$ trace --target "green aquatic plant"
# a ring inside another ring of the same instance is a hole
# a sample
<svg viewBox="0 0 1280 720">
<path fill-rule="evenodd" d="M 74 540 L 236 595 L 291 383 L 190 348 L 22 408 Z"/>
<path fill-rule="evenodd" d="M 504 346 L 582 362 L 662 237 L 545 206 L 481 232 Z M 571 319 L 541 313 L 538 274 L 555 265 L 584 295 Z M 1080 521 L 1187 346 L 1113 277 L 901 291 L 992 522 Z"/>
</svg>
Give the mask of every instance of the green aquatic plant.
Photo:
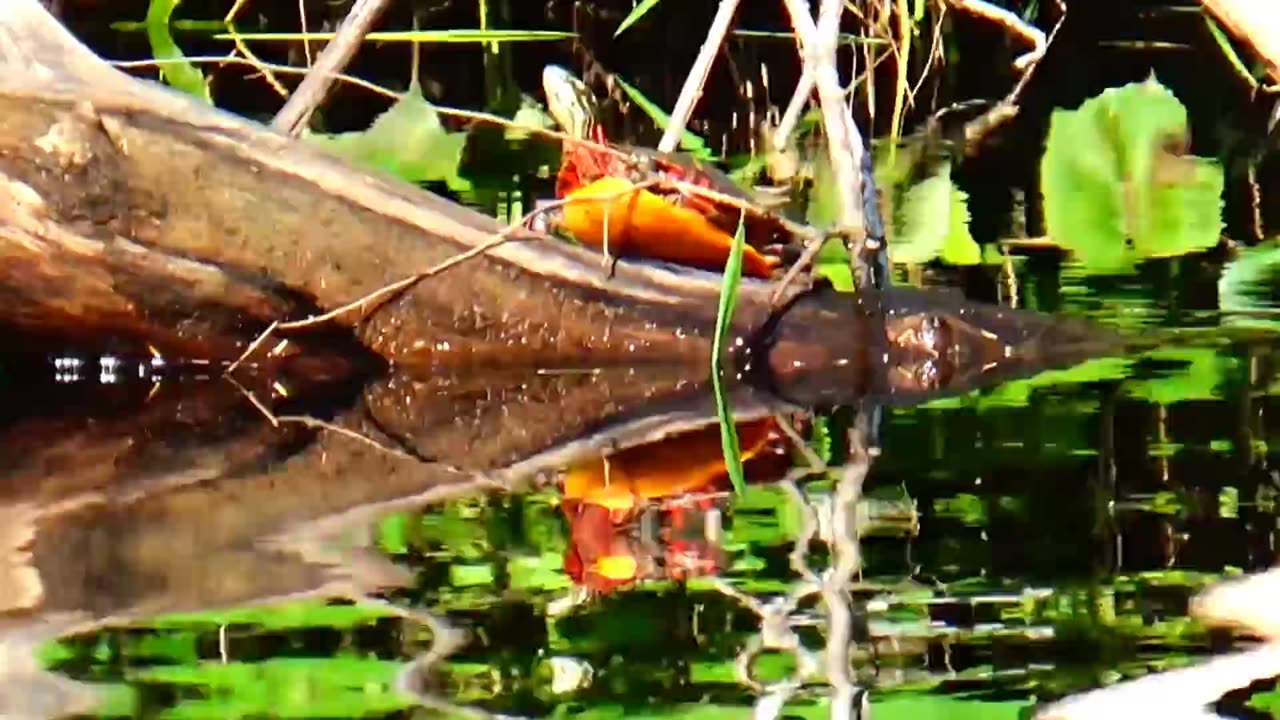
<svg viewBox="0 0 1280 720">
<path fill-rule="evenodd" d="M 562 31 L 539 31 L 504 29 L 448 29 L 444 30 L 420 30 L 373 32 L 367 34 L 364 40 L 372 42 L 453 43 L 475 44 L 481 43 L 537 42 L 558 41 L 576 38 L 578 33 Z M 336 32 L 273 32 L 251 33 L 228 32 L 216 34 L 213 39 L 246 41 L 327 42 L 335 38 Z"/>
<path fill-rule="evenodd" d="M 725 266 L 717 313 L 715 335 L 713 341 L 711 368 L 713 390 L 721 434 L 726 470 L 736 493 L 740 496 L 745 490 L 745 480 L 737 431 L 723 386 L 721 365 L 725 346 L 735 308 L 742 272 L 742 261 L 745 248 L 745 214 L 740 214 L 739 223 L 734 235 L 730 254 Z"/>
<path fill-rule="evenodd" d="M 393 106 L 379 116 L 366 130 L 332 134 L 310 134 L 305 137 L 317 145 L 365 166 L 385 171 L 411 182 L 444 181 L 455 193 L 470 190 L 471 183 L 460 176 L 459 169 L 468 136 L 464 133 L 453 133 L 445 129 L 434 106 L 422 96 L 419 86 L 415 82 Z"/>
<path fill-rule="evenodd" d="M 171 17 L 181 0 L 151 0 L 145 19 L 144 26 L 154 59 L 166 61 L 159 65 L 161 77 L 171 86 L 196 97 L 207 103 L 212 104 L 212 99 L 207 81 L 198 67 L 188 61 L 172 36 L 170 30 Z"/>
<path fill-rule="evenodd" d="M 931 150 L 926 139 L 914 138 L 896 153 L 886 152 L 884 143 L 877 143 L 874 149 L 874 180 L 881 195 L 890 259 L 894 264 L 915 265 L 938 261 L 952 265 L 972 265 L 982 262 L 981 249 L 972 237 L 969 228 L 968 196 L 954 184 L 951 176 L 952 162 L 946 157 L 924 158 L 923 153 Z M 813 191 L 806 217 L 809 223 L 819 227 L 831 226 L 839 209 L 829 159 L 824 151 L 815 158 Z M 840 248 L 824 247 L 817 260 L 818 271 L 829 276 L 838 288 L 843 278 L 835 266 L 848 266 L 847 252 Z"/>
<path fill-rule="evenodd" d="M 1219 242 L 1224 174 L 1218 163 L 1183 154 L 1190 142 L 1186 108 L 1153 76 L 1144 81 L 1106 90 L 1074 110 L 1054 110 L 1040 170 L 1046 230 L 1054 242 L 1071 252 L 1075 260 L 1089 273 L 1123 273 L 1143 259 L 1178 256 L 1212 247 Z"/>
</svg>

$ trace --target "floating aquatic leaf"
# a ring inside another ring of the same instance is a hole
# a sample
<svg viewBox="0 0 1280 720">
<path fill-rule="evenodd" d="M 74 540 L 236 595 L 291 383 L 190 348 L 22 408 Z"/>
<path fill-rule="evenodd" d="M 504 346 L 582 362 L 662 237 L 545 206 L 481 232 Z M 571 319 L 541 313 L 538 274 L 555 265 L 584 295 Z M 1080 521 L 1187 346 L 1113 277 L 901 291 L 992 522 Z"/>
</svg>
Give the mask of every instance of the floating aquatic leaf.
<svg viewBox="0 0 1280 720">
<path fill-rule="evenodd" d="M 161 75 L 168 84 L 211 104 L 212 100 L 204 75 L 195 65 L 188 61 L 170 33 L 170 18 L 181 0 L 151 0 L 145 19 L 145 26 L 153 58 L 164 61 L 159 66 Z"/>
<path fill-rule="evenodd" d="M 942 162 L 932 175 L 908 188 L 903 192 L 891 224 L 894 230 L 889 240 L 889 254 L 894 263 L 920 264 L 937 259 L 953 265 L 971 265 L 981 262 L 981 250 L 970 234 L 967 195 L 952 184 L 950 162 Z"/>
<path fill-rule="evenodd" d="M 1178 99 L 1152 76 L 1143 82 L 1110 89 L 1073 110 L 1054 110 L 1040 172 L 1045 221 L 1049 235 L 1090 272 L 1125 272 L 1141 259 L 1176 256 L 1213 247 L 1220 239 L 1223 172 L 1215 162 L 1180 154 L 1189 143 L 1187 112 Z"/>
<path fill-rule="evenodd" d="M 467 134 L 449 132 L 444 128 L 434 107 L 423 96 L 415 84 L 389 109 L 378 117 L 367 130 L 328 135 L 312 134 L 306 137 L 318 145 L 363 165 L 385 171 L 411 182 L 445 181 L 451 190 L 458 192 L 469 190 L 471 185 L 458 173 Z"/>
<path fill-rule="evenodd" d="M 504 129 L 504 137 L 509 140 L 522 139 L 531 135 L 530 129 L 544 130 L 554 128 L 555 122 L 540 105 L 537 101 L 524 94 L 521 99 L 521 105 L 512 118 L 512 125 Z"/>
</svg>

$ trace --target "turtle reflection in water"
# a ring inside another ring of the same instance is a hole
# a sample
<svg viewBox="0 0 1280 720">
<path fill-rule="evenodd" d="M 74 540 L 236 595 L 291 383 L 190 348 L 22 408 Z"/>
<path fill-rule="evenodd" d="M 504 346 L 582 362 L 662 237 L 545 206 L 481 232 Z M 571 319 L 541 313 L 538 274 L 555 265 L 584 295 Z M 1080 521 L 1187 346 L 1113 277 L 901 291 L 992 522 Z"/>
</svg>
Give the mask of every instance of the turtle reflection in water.
<svg viewBox="0 0 1280 720">
<path fill-rule="evenodd" d="M 606 593 L 647 580 L 665 579 L 680 580 L 717 573 L 723 565 L 723 553 L 719 545 L 722 513 L 729 487 L 718 426 L 710 426 L 580 463 L 565 472 L 562 506 L 571 530 L 564 561 L 565 571 L 577 585 L 594 593 Z M 770 480 L 781 476 L 790 465 L 786 441 L 772 418 L 737 424 L 744 470 L 749 481 Z"/>
<path fill-rule="evenodd" d="M 948 385 L 954 366 L 955 347 L 951 343 L 951 328 L 939 317 L 932 314 L 917 314 L 905 316 L 892 317 L 886 320 L 886 334 L 890 350 L 888 366 L 886 370 L 886 383 L 894 390 L 933 392 Z"/>
</svg>

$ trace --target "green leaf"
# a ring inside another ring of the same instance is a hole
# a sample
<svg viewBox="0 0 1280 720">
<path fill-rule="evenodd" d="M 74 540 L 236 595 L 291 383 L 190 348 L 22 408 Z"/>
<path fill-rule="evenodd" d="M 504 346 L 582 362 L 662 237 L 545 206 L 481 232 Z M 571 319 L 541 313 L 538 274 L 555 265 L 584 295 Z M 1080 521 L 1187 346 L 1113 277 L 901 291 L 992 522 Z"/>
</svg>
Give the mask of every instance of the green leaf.
<svg viewBox="0 0 1280 720">
<path fill-rule="evenodd" d="M 423 96 L 415 84 L 389 109 L 378 117 L 367 130 L 328 135 L 308 134 L 307 139 L 328 150 L 365 166 L 385 171 L 411 182 L 445 181 L 455 193 L 470 190 L 470 183 L 461 177 L 458 171 L 467 137 L 465 133 L 450 133 L 444 128 L 434 107 Z"/>
<path fill-rule="evenodd" d="M 956 265 L 978 264 L 981 260 L 981 251 L 968 230 L 969 215 L 966 195 L 952 184 L 950 162 L 942 162 L 931 176 L 909 188 L 903 193 L 894 222 L 894 231 L 889 242 L 890 255 L 894 263 L 920 264 L 937 259 Z"/>
<path fill-rule="evenodd" d="M 745 214 L 740 214 L 739 224 L 734 236 L 731 252 L 725 267 L 717 314 L 716 327 L 712 350 L 711 371 L 714 397 L 719 421 L 726 470 L 736 493 L 740 496 L 745 490 L 745 480 L 737 431 L 722 384 L 721 361 L 735 306 L 741 278 L 741 268 L 745 245 Z"/>
<path fill-rule="evenodd" d="M 670 115 L 636 88 L 615 76 L 614 81 L 641 110 L 652 119 L 657 127 L 665 129 L 670 120 Z M 684 130 L 680 137 L 679 149 L 691 153 L 695 158 L 707 160 L 714 159 L 716 155 L 704 139 L 689 130 Z"/>
<path fill-rule="evenodd" d="M 614 37 L 620 36 L 626 29 L 639 20 L 658 4 L 662 0 L 643 0 L 636 5 L 628 16 L 624 19 L 615 32 Z"/>
<path fill-rule="evenodd" d="M 1041 161 L 1041 183 L 1046 227 L 1051 238 L 1070 251 L 1087 272 L 1113 273 L 1130 271 L 1136 262 L 1149 258 L 1178 256 L 1217 245 L 1221 228 L 1223 170 L 1214 162 L 1180 154 L 1178 149 L 1190 143 L 1186 110 L 1174 95 L 1152 76 L 1143 82 L 1110 89 L 1082 104 L 1078 110 L 1054 110 L 1044 155 Z"/>
<path fill-rule="evenodd" d="M 432 30 L 372 32 L 366 35 L 364 40 L 374 42 L 449 43 L 482 43 L 556 41 L 576 38 L 578 33 L 558 31 L 536 31 L 501 29 L 493 30 L 477 29 Z M 231 32 L 214 35 L 214 39 L 252 41 L 327 42 L 334 38 L 335 32 L 312 32 L 306 33 L 284 32 L 242 33 Z"/>
<path fill-rule="evenodd" d="M 181 0 L 151 0 L 145 19 L 145 25 L 152 54 L 155 59 L 164 61 L 159 66 L 162 78 L 171 86 L 196 97 L 212 105 L 212 99 L 203 74 L 196 66 L 187 60 L 170 33 L 170 18 Z"/>
<path fill-rule="evenodd" d="M 838 292 L 856 292 L 856 284 L 853 277 L 848 250 L 838 238 L 828 238 L 814 259 L 814 265 L 816 274 L 827 279 Z"/>
</svg>

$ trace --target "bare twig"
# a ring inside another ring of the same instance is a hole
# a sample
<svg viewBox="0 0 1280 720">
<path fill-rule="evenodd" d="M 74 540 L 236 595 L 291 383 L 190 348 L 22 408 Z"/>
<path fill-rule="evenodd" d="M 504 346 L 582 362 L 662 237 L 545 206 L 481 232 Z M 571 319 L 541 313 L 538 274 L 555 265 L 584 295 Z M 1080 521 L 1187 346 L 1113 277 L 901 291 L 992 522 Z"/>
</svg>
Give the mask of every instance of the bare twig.
<svg viewBox="0 0 1280 720">
<path fill-rule="evenodd" d="M 785 111 L 774 132 L 773 143 L 774 148 L 782 148 L 786 146 L 810 100 L 814 87 L 815 80 L 812 66 L 804 62 L 801 76 Z"/>
<path fill-rule="evenodd" d="M 218 64 L 249 65 L 265 73 L 267 69 L 282 74 L 308 75 L 316 72 L 310 69 L 263 62 L 256 59 L 249 59 L 233 56 L 191 56 L 175 59 L 156 59 L 121 61 L 108 61 L 113 66 L 119 68 L 152 67 L 173 63 Z M 394 100 L 400 98 L 401 94 L 360 78 L 342 73 L 335 73 L 331 76 L 336 80 L 358 86 Z M 491 116 L 510 124 L 510 120 Z M 281 87 L 281 94 L 287 96 L 288 92 Z M 448 114 L 443 108 L 436 109 L 443 114 Z"/>
<path fill-rule="evenodd" d="M 838 228 L 860 240 L 866 234 L 861 199 L 861 160 L 863 152 L 861 135 L 846 109 L 835 60 L 841 14 L 844 6 L 842 0 L 822 0 L 817 26 L 801 0 L 784 0 L 805 59 L 805 64 L 812 69 L 822 111 L 832 168 L 836 180 L 839 203 Z"/>
<path fill-rule="evenodd" d="M 524 215 L 521 219 L 498 232 L 485 241 L 463 252 L 457 254 L 428 269 L 381 287 L 351 302 L 318 315 L 294 321 L 274 322 L 250 344 L 237 360 L 228 367 L 226 373 L 230 373 L 262 346 L 274 331 L 308 328 L 337 318 L 351 311 L 362 310 L 368 305 L 381 303 L 425 279 L 445 271 L 465 261 L 481 255 L 510 240 L 513 233 L 525 227 L 540 215 L 575 202 L 594 201 L 610 201 L 626 195 L 644 190 L 662 182 L 656 179 L 649 182 L 632 185 L 623 190 L 616 192 L 566 198 L 548 203 Z"/>
<path fill-rule="evenodd" d="M 693 109 L 702 92 L 708 73 L 732 22 L 739 0 L 720 0 L 719 6 L 705 40 L 687 76 L 680 95 L 657 148 L 661 152 L 673 152 L 677 147 L 681 136 L 692 114 Z"/>
<path fill-rule="evenodd" d="M 234 21 L 244 4 L 246 0 L 237 0 L 225 16 L 223 21 L 232 35 L 234 48 L 243 55 L 245 60 L 259 70 L 267 84 L 278 94 L 282 97 L 288 97 L 288 91 L 272 73 L 273 68 L 260 60 L 240 38 L 235 26 Z"/>
<path fill-rule="evenodd" d="M 315 72 L 308 75 L 273 119 L 271 125 L 275 129 L 295 137 L 299 135 L 312 114 L 327 94 L 333 82 L 334 75 L 346 67 L 361 43 L 385 8 L 389 0 L 356 0 L 350 12 L 340 25 L 333 39 L 320 54 L 314 67 Z"/>
<path fill-rule="evenodd" d="M 1032 64 L 1038 62 L 1043 56 L 1047 47 L 1047 39 L 1043 31 L 1023 21 L 1019 16 L 1012 12 L 983 0 L 947 0 L 951 6 L 981 18 L 994 22 L 1032 45 L 1031 50 L 1015 59 L 1013 65 L 1018 71 L 1024 71 Z"/>
</svg>

